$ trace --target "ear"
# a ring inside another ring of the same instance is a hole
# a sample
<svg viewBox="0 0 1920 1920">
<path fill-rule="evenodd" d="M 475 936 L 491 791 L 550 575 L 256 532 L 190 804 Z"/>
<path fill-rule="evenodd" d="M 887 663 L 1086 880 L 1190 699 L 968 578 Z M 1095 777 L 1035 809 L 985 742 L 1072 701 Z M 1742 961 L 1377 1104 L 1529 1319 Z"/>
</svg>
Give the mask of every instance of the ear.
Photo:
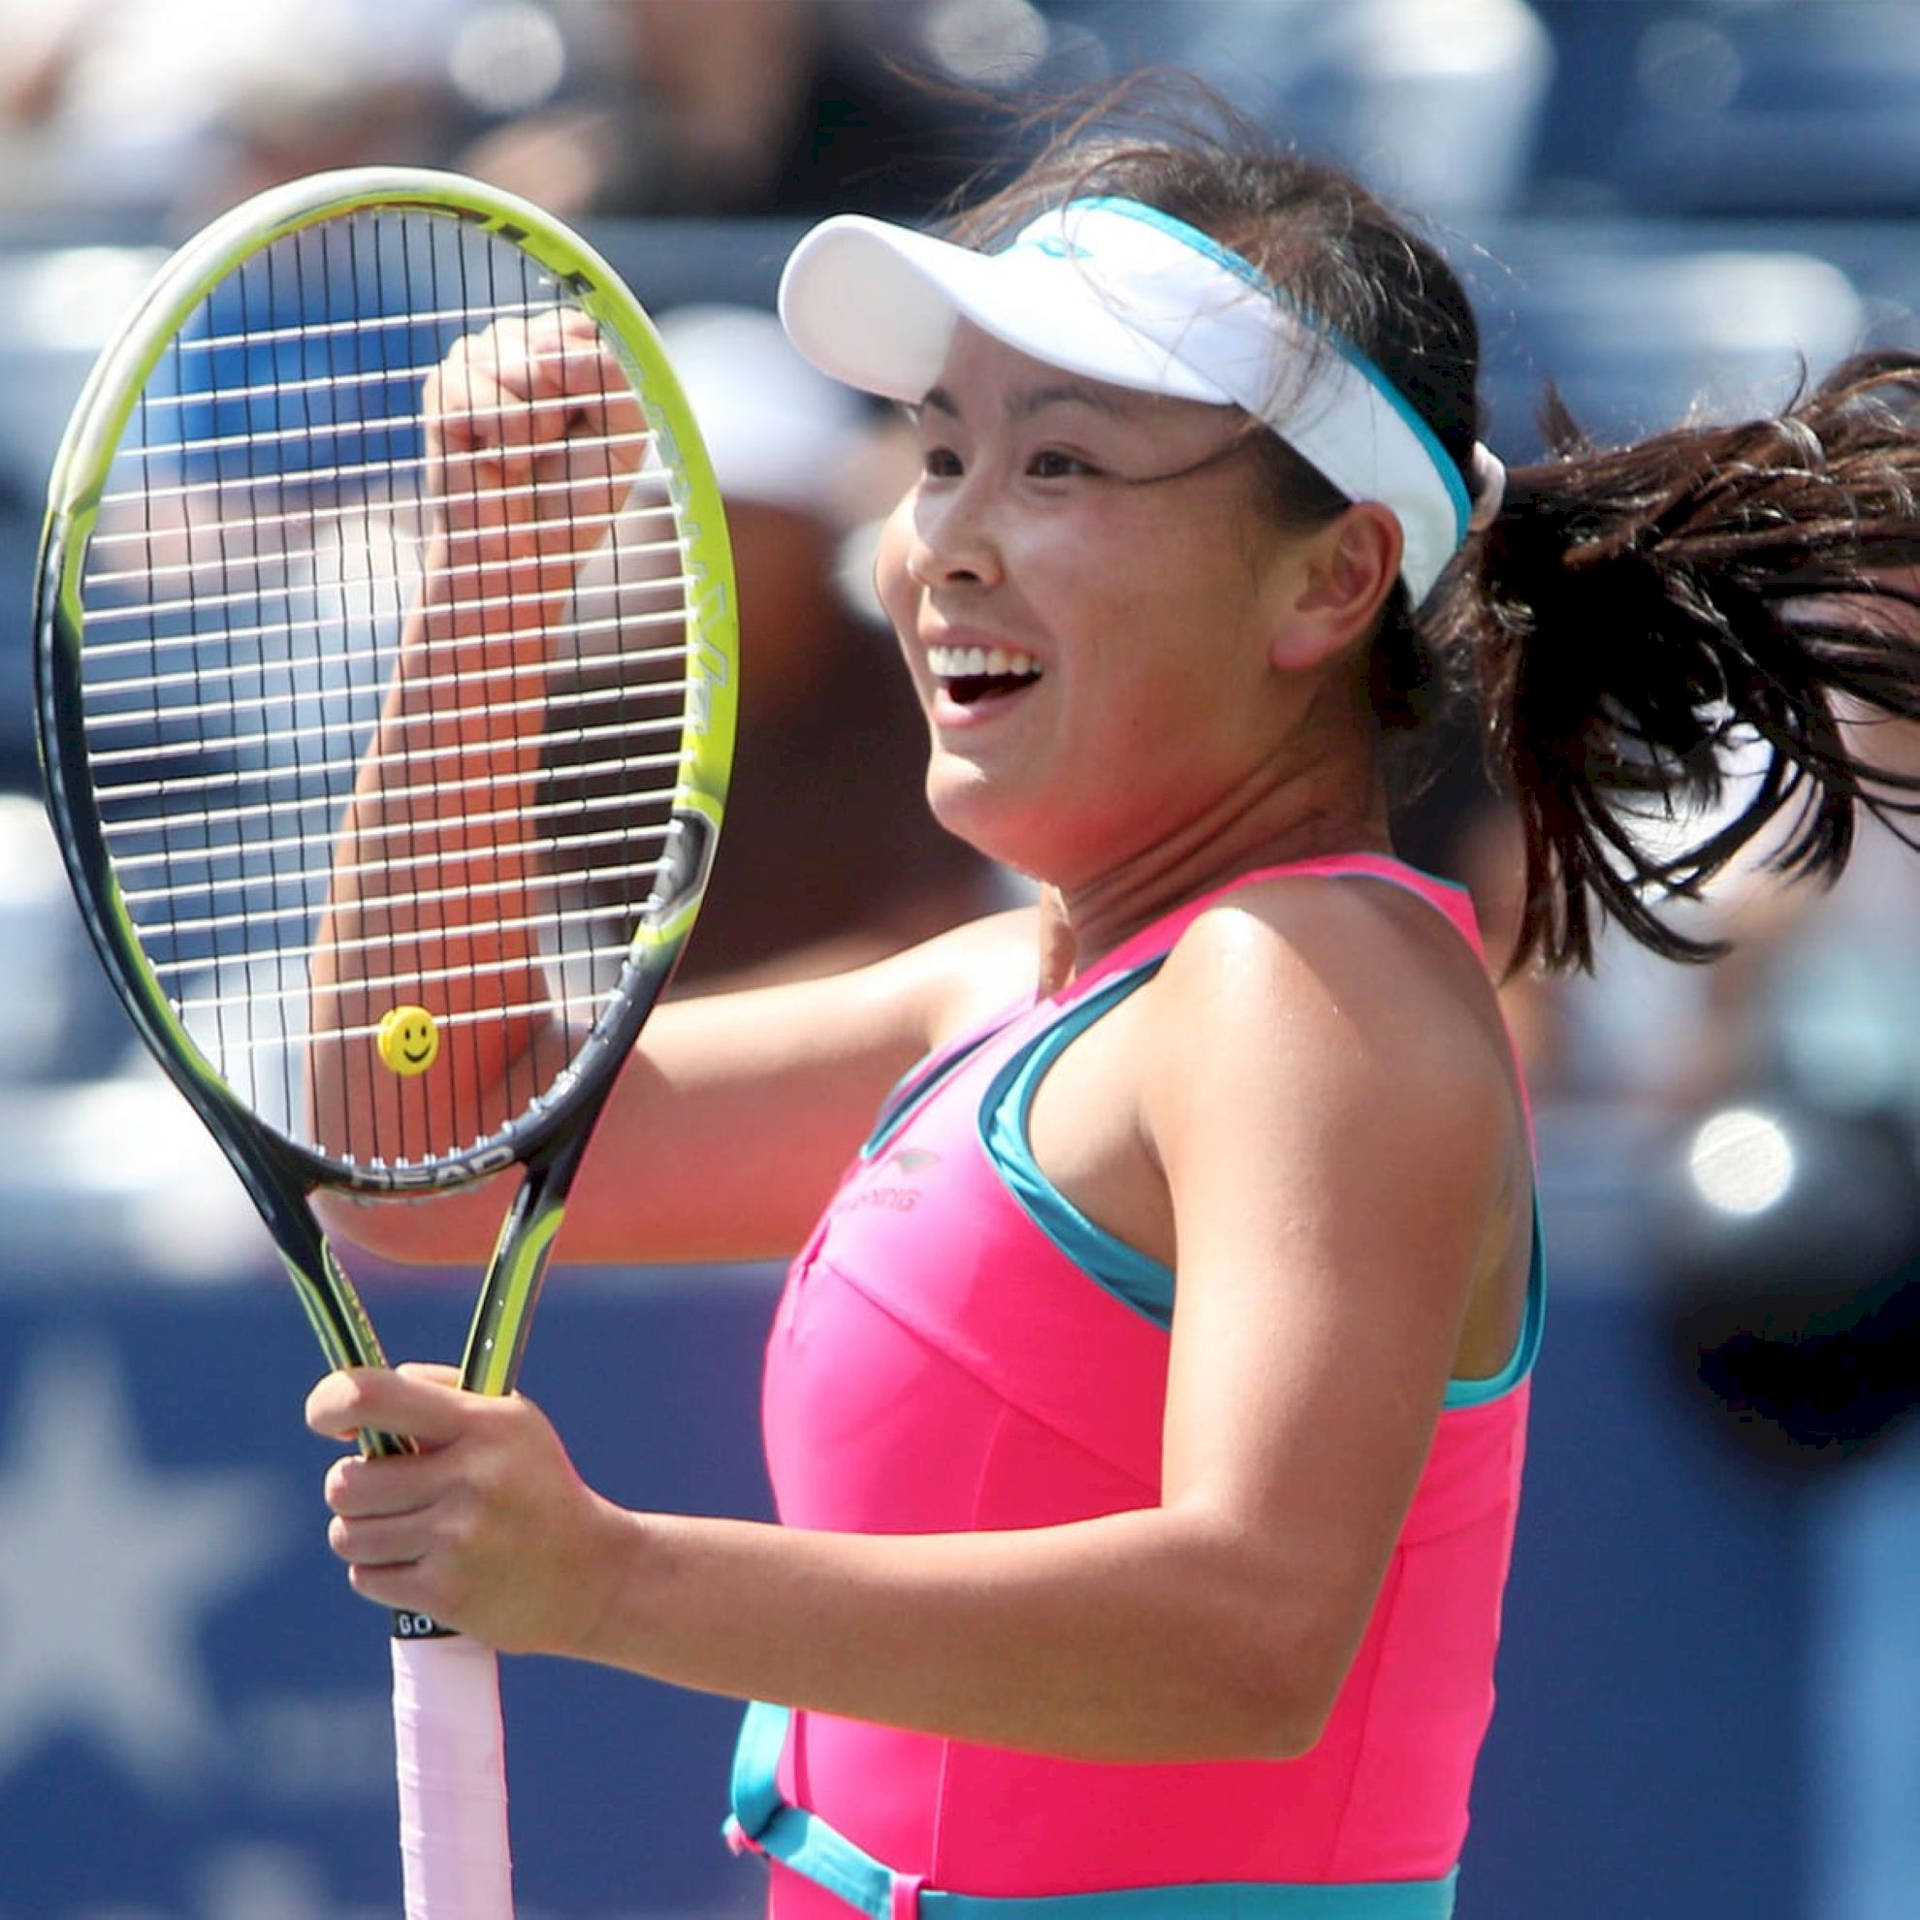
<svg viewBox="0 0 1920 1920">
<path fill-rule="evenodd" d="M 1404 541 L 1400 522 L 1391 509 L 1378 502 L 1358 502 L 1307 538 L 1290 571 L 1283 618 L 1275 627 L 1269 655 L 1275 666 L 1298 670 L 1342 654 L 1369 636 L 1399 576 Z"/>
</svg>

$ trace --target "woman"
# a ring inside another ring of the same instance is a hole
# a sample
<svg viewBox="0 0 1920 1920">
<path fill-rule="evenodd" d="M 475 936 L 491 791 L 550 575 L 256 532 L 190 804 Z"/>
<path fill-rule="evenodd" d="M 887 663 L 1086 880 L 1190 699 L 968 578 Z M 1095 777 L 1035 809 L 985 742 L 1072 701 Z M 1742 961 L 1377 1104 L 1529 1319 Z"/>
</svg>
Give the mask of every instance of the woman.
<svg viewBox="0 0 1920 1920">
<path fill-rule="evenodd" d="M 1133 140 L 1074 134 L 942 242 L 856 219 L 826 222 L 788 264 L 782 310 L 798 346 L 827 371 L 911 407 L 923 472 L 888 527 L 878 577 L 930 729 L 929 800 L 954 833 L 1044 883 L 1043 911 L 981 921 L 854 975 L 665 1008 L 621 1079 L 568 1219 L 571 1259 L 743 1257 L 800 1247 L 770 1346 L 764 1411 L 782 1526 L 620 1511 L 582 1486 L 537 1408 L 458 1395 L 443 1369 L 329 1376 L 309 1401 L 317 1430 L 411 1433 L 418 1456 L 334 1465 L 331 1539 L 366 1597 L 434 1615 L 503 1649 L 566 1653 L 751 1701 L 731 1832 L 768 1858 L 780 1916 L 911 1913 L 922 1893 L 984 1897 L 1039 1916 L 1066 1894 L 1106 1894 L 1088 1913 L 1424 1916 L 1450 1913 L 1473 1762 L 1486 1722 L 1543 1284 L 1524 1099 L 1462 897 L 1393 860 L 1387 798 L 1399 743 L 1447 665 L 1480 677 L 1493 741 L 1527 826 L 1526 956 L 1584 960 L 1598 912 L 1669 953 L 1657 886 L 1694 887 L 1791 797 L 1810 806 L 1790 864 L 1837 869 L 1865 774 L 1831 723 L 1829 694 L 1920 714 L 1915 655 L 1895 634 L 1780 620 L 1787 599 L 1920 551 L 1903 419 L 1920 364 L 1891 358 L 1840 373 L 1778 420 L 1561 457 L 1507 479 L 1477 442 L 1473 318 L 1445 263 L 1347 179 L 1232 136 Z M 1773 742 L 1779 777 L 1707 845 L 1660 866 L 1617 825 L 1614 800 L 1710 787 L 1713 745 L 1741 723 Z M 404 1258 L 484 1255 L 496 1210 L 484 1199 L 342 1217 L 340 1228 Z M 513 390 L 537 381 L 510 340 L 472 349 Z"/>
</svg>

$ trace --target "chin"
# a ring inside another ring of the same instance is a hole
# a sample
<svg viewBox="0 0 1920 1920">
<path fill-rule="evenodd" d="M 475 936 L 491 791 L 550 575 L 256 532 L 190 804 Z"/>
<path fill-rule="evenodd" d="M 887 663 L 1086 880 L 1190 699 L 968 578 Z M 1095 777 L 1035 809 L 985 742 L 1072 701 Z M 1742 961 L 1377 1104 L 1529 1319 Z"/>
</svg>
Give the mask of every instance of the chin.
<svg viewBox="0 0 1920 1920">
<path fill-rule="evenodd" d="M 1020 832 L 1022 809 L 1012 804 L 1009 796 L 977 768 L 935 750 L 926 781 L 926 800 L 935 819 L 942 828 L 996 863 L 1028 871 L 1019 851 L 1026 836 Z"/>
<path fill-rule="evenodd" d="M 937 824 L 989 860 L 1038 883 L 1056 879 L 1060 861 L 1058 808 L 1051 809 L 1036 795 L 1013 795 L 966 763 L 955 764 L 937 752 L 929 769 L 926 792 L 929 806 Z"/>
</svg>

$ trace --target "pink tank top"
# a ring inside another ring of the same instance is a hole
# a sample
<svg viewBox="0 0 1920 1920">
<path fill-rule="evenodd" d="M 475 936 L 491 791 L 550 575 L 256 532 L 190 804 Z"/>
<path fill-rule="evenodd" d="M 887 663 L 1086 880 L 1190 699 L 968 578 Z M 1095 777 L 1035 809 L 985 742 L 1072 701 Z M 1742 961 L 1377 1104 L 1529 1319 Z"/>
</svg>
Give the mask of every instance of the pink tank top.
<svg viewBox="0 0 1920 1920">
<path fill-rule="evenodd" d="M 763 1399 L 766 1446 L 780 1518 L 793 1527 L 885 1533 L 1030 1528 L 1156 1503 L 1168 1350 L 1166 1329 L 1076 1265 L 1012 1194 L 982 1141 L 983 1106 L 1028 1042 L 1117 975 L 1151 970 L 1219 890 L 1144 931 L 1070 985 L 915 1075 L 893 1120 L 853 1165 L 790 1273 L 770 1340 Z M 1526 1336 L 1496 1390 L 1452 1392 L 1363 1641 L 1322 1738 L 1307 1756 L 1280 1762 L 1112 1766 L 1038 1757 L 811 1713 L 793 1715 L 776 1776 L 782 1801 L 809 1811 L 897 1873 L 958 1894 L 1028 1897 L 1210 1882 L 1324 1883 L 1440 1880 L 1454 1868 L 1464 1839 L 1471 1772 L 1492 1708 L 1494 1655 L 1518 1498 L 1539 1288 L 1537 1245 Z M 1370 877 L 1409 887 L 1443 912 L 1478 950 L 1471 909 L 1458 892 L 1387 859 L 1359 856 L 1261 872 Z M 782 1920 L 845 1920 L 847 1905 L 776 1862 L 773 1911 Z"/>
</svg>

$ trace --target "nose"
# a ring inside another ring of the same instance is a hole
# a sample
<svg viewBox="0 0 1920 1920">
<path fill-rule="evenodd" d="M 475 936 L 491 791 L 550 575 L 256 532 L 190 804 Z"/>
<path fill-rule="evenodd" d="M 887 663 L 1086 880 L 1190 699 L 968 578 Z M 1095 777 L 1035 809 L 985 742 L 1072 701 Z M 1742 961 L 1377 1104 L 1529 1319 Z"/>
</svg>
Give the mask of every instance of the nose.
<svg viewBox="0 0 1920 1920">
<path fill-rule="evenodd" d="M 919 586 L 991 585 L 1001 577 L 1001 559 L 980 474 L 976 472 L 933 489 L 922 486 L 911 498 L 906 563 L 907 573 Z"/>
</svg>

